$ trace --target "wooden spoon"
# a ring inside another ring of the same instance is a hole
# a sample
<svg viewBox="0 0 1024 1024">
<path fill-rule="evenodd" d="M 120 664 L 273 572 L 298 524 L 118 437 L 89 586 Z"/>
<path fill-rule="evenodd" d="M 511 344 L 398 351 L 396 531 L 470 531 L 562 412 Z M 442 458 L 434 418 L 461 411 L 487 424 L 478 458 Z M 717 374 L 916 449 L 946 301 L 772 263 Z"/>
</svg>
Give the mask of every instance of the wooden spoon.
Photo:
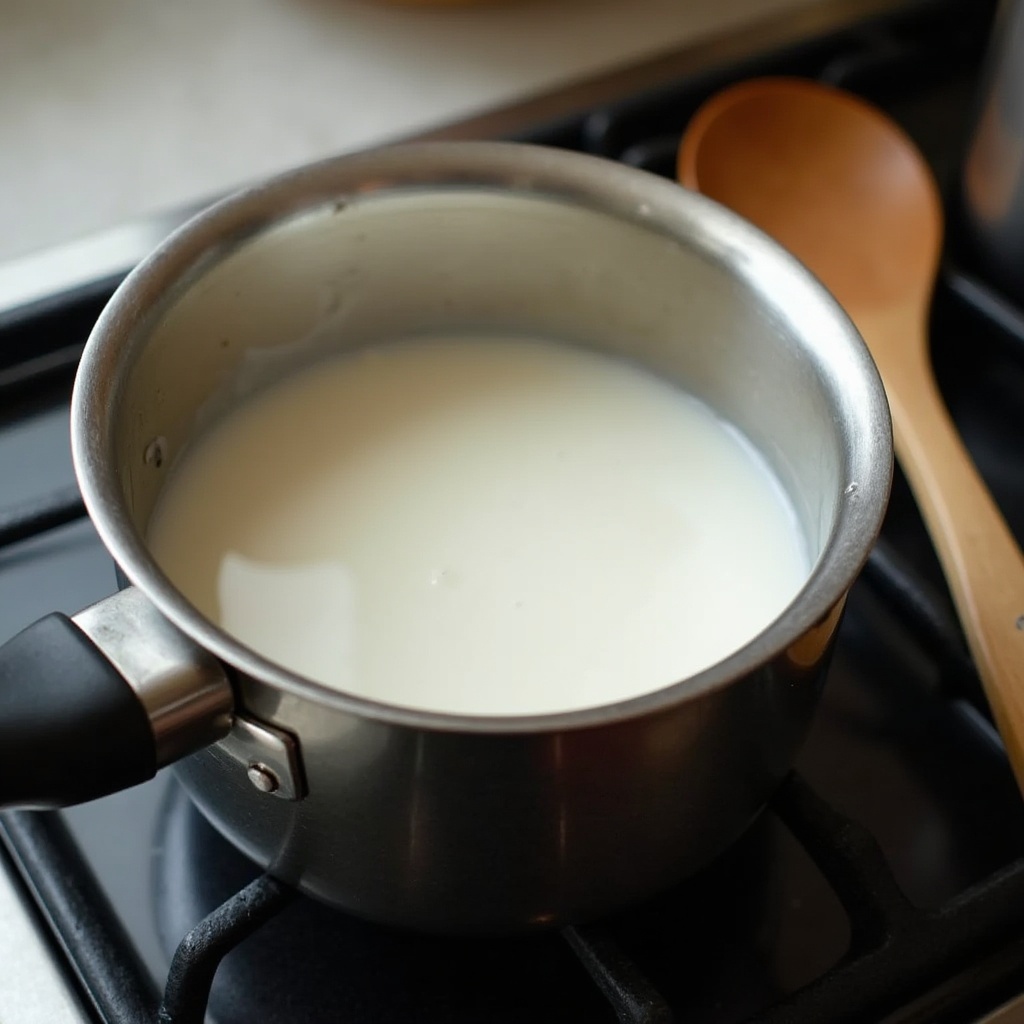
<svg viewBox="0 0 1024 1024">
<path fill-rule="evenodd" d="M 909 137 L 880 111 L 846 93 L 805 80 L 776 78 L 747 81 L 715 95 L 693 117 L 679 150 L 680 182 L 725 204 L 770 234 L 806 264 L 835 296 L 861 332 L 880 371 L 891 406 L 896 453 L 911 486 L 938 553 L 972 653 L 1019 784 L 1024 791 L 1024 556 L 966 451 L 940 395 L 932 373 L 927 331 L 928 311 L 942 244 L 943 218 L 938 189 L 929 168 Z"/>
</svg>

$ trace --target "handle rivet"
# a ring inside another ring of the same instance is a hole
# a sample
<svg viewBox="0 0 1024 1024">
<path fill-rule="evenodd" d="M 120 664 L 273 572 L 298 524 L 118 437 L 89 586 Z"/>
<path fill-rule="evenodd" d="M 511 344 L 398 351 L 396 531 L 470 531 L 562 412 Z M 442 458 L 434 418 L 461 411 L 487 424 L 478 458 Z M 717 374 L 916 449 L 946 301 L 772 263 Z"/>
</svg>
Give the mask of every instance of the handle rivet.
<svg viewBox="0 0 1024 1024">
<path fill-rule="evenodd" d="M 265 793 L 273 793 L 280 787 L 279 779 L 272 770 L 262 763 L 253 763 L 248 766 L 247 776 L 251 784 L 259 791 Z"/>
<path fill-rule="evenodd" d="M 146 465 L 156 468 L 160 468 L 164 464 L 165 456 L 166 440 L 162 437 L 156 437 L 146 447 L 143 454 L 143 460 Z"/>
</svg>

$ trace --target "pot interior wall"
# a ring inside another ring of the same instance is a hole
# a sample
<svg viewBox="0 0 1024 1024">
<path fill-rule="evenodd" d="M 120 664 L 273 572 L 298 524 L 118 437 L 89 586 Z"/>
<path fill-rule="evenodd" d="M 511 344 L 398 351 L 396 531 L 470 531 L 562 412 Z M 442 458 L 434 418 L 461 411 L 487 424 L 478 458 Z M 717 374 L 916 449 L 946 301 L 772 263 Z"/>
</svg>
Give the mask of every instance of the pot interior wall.
<svg viewBox="0 0 1024 1024">
<path fill-rule="evenodd" d="M 632 220 L 553 197 L 461 186 L 382 191 L 348 201 L 326 202 L 235 243 L 192 268 L 130 340 L 127 372 L 115 397 L 115 445 L 124 493 L 136 527 L 144 534 L 163 480 L 192 440 L 241 400 L 312 360 L 382 340 L 433 332 L 521 333 L 563 340 L 636 360 L 699 396 L 744 432 L 767 457 L 792 498 L 814 561 L 832 534 L 849 461 L 841 420 L 848 402 L 837 374 L 786 288 L 761 277 L 757 258 L 661 227 L 643 210 Z"/>
</svg>

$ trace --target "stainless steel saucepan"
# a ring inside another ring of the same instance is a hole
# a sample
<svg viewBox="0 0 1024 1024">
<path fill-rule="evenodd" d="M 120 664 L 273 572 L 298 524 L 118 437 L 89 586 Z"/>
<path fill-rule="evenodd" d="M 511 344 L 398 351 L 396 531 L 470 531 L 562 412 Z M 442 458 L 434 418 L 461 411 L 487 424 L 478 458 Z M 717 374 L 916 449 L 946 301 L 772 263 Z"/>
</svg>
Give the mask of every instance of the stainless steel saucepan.
<svg viewBox="0 0 1024 1024">
<path fill-rule="evenodd" d="M 812 717 L 845 596 L 879 529 L 891 479 L 890 423 L 878 376 L 854 328 L 813 277 L 764 235 L 707 199 L 641 172 L 589 157 L 510 144 L 437 144 L 394 148 L 321 163 L 232 197 L 192 220 L 127 277 L 95 326 L 79 370 L 72 407 L 72 446 L 77 475 L 91 518 L 124 577 L 124 590 L 71 618 L 50 615 L 0 649 L 0 802 L 56 806 L 140 782 L 171 761 L 201 811 L 252 859 L 317 898 L 379 921 L 441 931 L 519 930 L 589 917 L 639 900 L 693 872 L 733 842 L 755 817 L 788 769 Z M 246 394 L 326 354 L 416 332 L 467 329 L 532 333 L 627 357 L 704 398 L 759 445 L 790 494 L 813 557 L 813 569 L 800 595 L 769 628 L 722 663 L 654 693 L 602 708 L 530 717 L 472 717 L 403 709 L 330 690 L 271 663 L 202 617 L 162 574 L 146 548 L 146 526 L 167 473 L 190 440 Z"/>
</svg>

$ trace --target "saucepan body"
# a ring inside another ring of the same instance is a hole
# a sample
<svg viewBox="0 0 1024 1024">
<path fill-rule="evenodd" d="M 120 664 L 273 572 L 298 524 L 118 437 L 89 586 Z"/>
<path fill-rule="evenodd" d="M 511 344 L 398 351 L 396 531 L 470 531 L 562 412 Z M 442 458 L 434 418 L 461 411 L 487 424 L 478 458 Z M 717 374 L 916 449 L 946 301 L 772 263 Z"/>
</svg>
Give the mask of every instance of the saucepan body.
<svg viewBox="0 0 1024 1024">
<path fill-rule="evenodd" d="M 196 804 L 217 828 L 256 862 L 323 901 L 378 921 L 445 932 L 524 930 L 592 917 L 640 900 L 700 869 L 742 834 L 789 770 L 815 710 L 846 593 L 869 552 L 887 501 L 892 459 L 887 407 L 874 367 L 853 327 L 817 281 L 773 242 L 718 205 L 668 182 L 600 160 L 536 147 L 480 143 L 398 147 L 322 163 L 231 197 L 190 222 L 129 276 L 101 317 L 86 349 L 74 394 L 72 436 L 76 470 L 89 513 L 127 584 L 120 594 L 74 619 L 134 687 L 148 710 L 160 761 L 179 760 L 175 769 Z M 536 716 L 467 716 L 390 706 L 320 685 L 261 657 L 198 612 L 160 570 L 145 541 L 154 507 L 179 455 L 235 404 L 292 371 L 343 351 L 428 331 L 549 337 L 629 360 L 696 395 L 740 429 L 759 450 L 789 494 L 812 565 L 799 595 L 763 632 L 722 662 L 689 679 L 614 705 Z M 164 652 L 158 668 L 146 664 L 151 651 Z M 205 703 L 190 696 L 205 685 Z"/>
</svg>

